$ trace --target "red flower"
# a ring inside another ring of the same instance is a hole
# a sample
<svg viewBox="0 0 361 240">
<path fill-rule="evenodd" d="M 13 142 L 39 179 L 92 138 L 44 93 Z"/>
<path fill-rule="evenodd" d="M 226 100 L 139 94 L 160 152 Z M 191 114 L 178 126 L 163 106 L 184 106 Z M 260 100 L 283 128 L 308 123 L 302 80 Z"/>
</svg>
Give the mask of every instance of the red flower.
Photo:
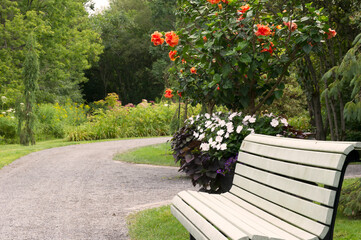
<svg viewBox="0 0 361 240">
<path fill-rule="evenodd" d="M 177 91 L 177 94 L 180 96 L 178 97 L 182 97 L 182 92 Z"/>
<path fill-rule="evenodd" d="M 288 27 L 291 32 L 295 31 L 297 28 L 297 24 L 293 22 L 292 23 L 290 22 L 284 22 L 284 25 Z"/>
<path fill-rule="evenodd" d="M 171 98 L 175 95 L 172 94 L 172 90 L 168 88 L 169 89 L 166 89 L 164 96 L 167 98 Z"/>
<path fill-rule="evenodd" d="M 212 4 L 216 4 L 220 2 L 220 0 L 206 0 Z"/>
<path fill-rule="evenodd" d="M 192 67 L 190 70 L 190 71 L 192 74 L 196 74 L 197 72 L 197 71 L 195 67 Z"/>
<path fill-rule="evenodd" d="M 153 42 L 155 46 L 163 44 L 164 40 L 162 37 L 163 36 L 160 32 L 156 31 L 151 35 L 151 42 Z"/>
<path fill-rule="evenodd" d="M 329 30 L 326 34 L 328 35 L 327 39 L 330 39 L 336 36 L 337 32 L 336 31 L 331 29 L 330 27 Z"/>
<path fill-rule="evenodd" d="M 254 34 L 257 36 L 267 36 L 271 34 L 271 30 L 267 25 L 257 24 L 257 28 L 258 28 L 257 32 Z"/>
<path fill-rule="evenodd" d="M 203 37 L 204 42 L 207 42 L 207 38 L 208 37 L 204 36 Z"/>
<path fill-rule="evenodd" d="M 230 3 L 227 1 L 229 0 L 222 0 L 222 2 L 224 2 L 226 4 Z"/>
<path fill-rule="evenodd" d="M 274 49 L 271 48 L 275 46 L 274 45 L 271 41 L 270 44 L 270 45 L 268 49 L 264 48 L 266 49 L 261 50 L 261 52 L 269 52 L 272 56 Z"/>
<path fill-rule="evenodd" d="M 172 51 L 172 49 L 169 53 L 169 57 L 171 61 L 175 61 L 176 57 L 174 56 L 178 53 L 177 52 L 176 50 Z"/>
<path fill-rule="evenodd" d="M 243 17 L 243 14 L 239 16 L 241 17 L 238 18 L 238 21 L 241 21 L 246 18 Z"/>
<path fill-rule="evenodd" d="M 220 89 L 219 84 L 217 84 L 217 88 L 216 88 L 219 92 Z"/>
<path fill-rule="evenodd" d="M 168 45 L 172 47 L 176 47 L 174 46 L 178 45 L 179 40 L 179 36 L 175 33 L 172 31 L 170 32 L 165 33 L 166 40 L 165 38 L 165 40 Z"/>
<path fill-rule="evenodd" d="M 240 7 L 241 9 L 242 10 L 238 10 L 242 13 L 246 13 L 250 8 L 250 7 L 247 3 L 246 5 Z"/>
<path fill-rule="evenodd" d="M 182 64 L 185 64 L 186 63 L 185 59 L 180 60 L 182 61 Z"/>
</svg>

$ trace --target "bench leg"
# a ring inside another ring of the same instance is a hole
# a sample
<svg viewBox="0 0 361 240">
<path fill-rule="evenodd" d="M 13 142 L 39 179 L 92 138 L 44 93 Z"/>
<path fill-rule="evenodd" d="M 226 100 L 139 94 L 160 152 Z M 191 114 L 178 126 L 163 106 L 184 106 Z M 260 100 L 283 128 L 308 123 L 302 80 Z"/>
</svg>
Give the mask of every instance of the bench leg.
<svg viewBox="0 0 361 240">
<path fill-rule="evenodd" d="M 191 234 L 190 235 L 190 240 L 196 240 Z"/>
</svg>

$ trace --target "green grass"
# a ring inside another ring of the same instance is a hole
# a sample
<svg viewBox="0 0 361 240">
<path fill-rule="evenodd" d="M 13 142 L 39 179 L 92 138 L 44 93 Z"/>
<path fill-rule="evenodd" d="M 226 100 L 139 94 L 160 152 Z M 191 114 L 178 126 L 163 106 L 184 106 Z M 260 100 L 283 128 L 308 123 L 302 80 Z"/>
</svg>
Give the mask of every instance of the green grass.
<svg viewBox="0 0 361 240">
<path fill-rule="evenodd" d="M 178 166 L 174 163 L 174 159 L 172 153 L 170 149 L 170 143 L 165 143 L 138 148 L 132 150 L 124 153 L 118 154 L 113 158 L 116 160 L 134 163 L 141 164 L 148 164 L 166 166 Z"/>
<path fill-rule="evenodd" d="M 175 217 L 171 214 L 169 206 L 163 206 L 163 207 L 146 210 L 128 216 L 127 222 L 129 227 L 129 234 L 132 240 L 145 240 L 172 240 L 189 239 L 189 235 L 185 228 L 181 225 Z"/>
<path fill-rule="evenodd" d="M 141 240 L 174 239 L 181 240 L 190 239 L 187 230 L 180 224 L 176 218 L 171 215 L 170 208 L 168 205 L 160 208 L 156 208 L 139 212 L 128 217 L 129 234 L 132 240 Z M 337 216 L 334 233 L 334 240 L 361 240 L 361 219 L 351 219 L 346 217 L 339 213 Z M 356 180 L 354 179 L 345 179 L 343 186 L 347 185 Z"/>
</svg>

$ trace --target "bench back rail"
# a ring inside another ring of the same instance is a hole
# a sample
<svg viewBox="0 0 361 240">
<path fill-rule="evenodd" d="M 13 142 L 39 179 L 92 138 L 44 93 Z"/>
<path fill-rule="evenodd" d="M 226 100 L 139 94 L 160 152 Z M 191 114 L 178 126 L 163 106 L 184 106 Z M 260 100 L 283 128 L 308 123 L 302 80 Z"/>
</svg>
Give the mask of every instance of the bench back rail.
<svg viewBox="0 0 361 240">
<path fill-rule="evenodd" d="M 330 143 L 319 141 L 308 141 L 296 139 L 270 137 L 254 134 L 249 136 L 243 141 L 239 155 L 232 187 L 230 192 L 242 200 L 301 229 L 322 239 L 332 239 L 333 228 L 337 209 L 339 195 L 347 163 L 351 161 L 357 161 L 358 155 L 351 144 Z"/>
</svg>

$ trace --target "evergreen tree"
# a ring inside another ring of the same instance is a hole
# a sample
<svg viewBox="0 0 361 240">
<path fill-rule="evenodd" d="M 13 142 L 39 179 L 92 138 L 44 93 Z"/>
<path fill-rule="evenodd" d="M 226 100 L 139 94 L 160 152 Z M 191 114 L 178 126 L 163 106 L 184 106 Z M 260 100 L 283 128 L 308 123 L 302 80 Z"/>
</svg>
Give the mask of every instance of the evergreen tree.
<svg viewBox="0 0 361 240">
<path fill-rule="evenodd" d="M 34 127 L 34 118 L 33 107 L 35 103 L 35 93 L 37 89 L 38 84 L 37 84 L 39 76 L 39 57 L 35 50 L 36 44 L 36 39 L 32 33 L 28 37 L 26 48 L 26 54 L 23 69 L 24 92 L 25 102 L 25 107 L 23 117 L 20 122 L 20 143 L 27 146 L 31 143 L 33 146 L 35 143 L 35 138 L 33 129 Z M 24 122 L 24 126 L 22 128 L 22 122 Z"/>
</svg>

